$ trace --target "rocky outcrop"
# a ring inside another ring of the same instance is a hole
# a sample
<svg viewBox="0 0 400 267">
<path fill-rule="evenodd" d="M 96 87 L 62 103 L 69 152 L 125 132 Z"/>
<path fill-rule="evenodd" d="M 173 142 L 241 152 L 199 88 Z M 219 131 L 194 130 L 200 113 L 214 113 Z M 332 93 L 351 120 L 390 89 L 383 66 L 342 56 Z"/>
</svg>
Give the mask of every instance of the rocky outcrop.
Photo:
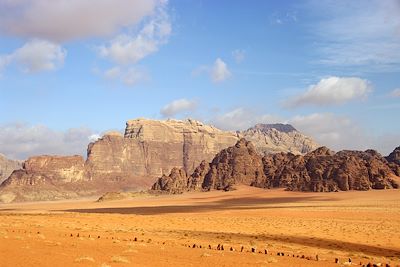
<svg viewBox="0 0 400 267">
<path fill-rule="evenodd" d="M 7 159 L 4 155 L 0 154 L 0 184 L 6 179 L 8 178 L 11 173 L 15 170 L 20 169 L 22 165 L 22 162 L 20 161 Z"/>
<path fill-rule="evenodd" d="M 321 147 L 303 156 L 290 153 L 280 153 L 267 155 L 263 157 L 256 153 L 255 147 L 248 141 L 241 139 L 233 146 L 223 150 L 217 154 L 208 167 L 208 173 L 201 172 L 201 178 L 198 171 L 189 176 L 183 175 L 173 179 L 160 178 L 156 184 L 162 182 L 165 188 L 176 187 L 176 181 L 179 180 L 179 190 L 171 190 L 167 192 L 178 193 L 195 190 L 229 190 L 240 184 L 264 188 L 282 187 L 294 191 L 306 191 L 323 192 L 357 190 L 382 189 L 399 188 L 400 177 L 396 176 L 387 160 L 374 150 L 360 151 L 352 151 L 346 150 L 336 153 L 325 147 Z M 191 187 L 193 177 L 196 177 L 196 181 L 203 181 L 201 187 Z M 202 170 L 206 165 L 202 163 Z M 164 190 L 161 186 L 157 190 Z"/>
<path fill-rule="evenodd" d="M 2 187 L 11 186 L 38 185 L 47 183 L 50 184 L 60 184 L 85 180 L 86 178 L 84 166 L 84 159 L 80 156 L 37 156 L 30 158 L 24 162 L 22 168 L 13 172 L 8 179 L 3 182 Z"/>
<path fill-rule="evenodd" d="M 363 190 L 376 189 L 397 188 L 398 185 L 394 178 L 394 174 L 388 165 L 386 160 L 378 153 L 372 150 L 368 150 L 364 152 L 358 151 L 342 151 L 335 153 L 324 147 L 322 147 L 303 156 L 297 156 L 285 153 L 274 155 L 265 156 L 263 159 L 265 172 L 268 180 L 270 179 L 273 187 L 284 187 L 290 190 L 303 191 L 329 192 L 332 191 Z"/>
<path fill-rule="evenodd" d="M 400 146 L 396 148 L 395 149 L 395 150 L 389 154 L 386 158 L 387 161 L 389 162 L 390 166 L 394 172 L 395 172 L 397 176 L 400 176 Z"/>
<path fill-rule="evenodd" d="M 237 184 L 251 185 L 256 186 L 263 187 L 267 186 L 267 184 L 263 170 L 263 165 L 261 156 L 256 151 L 252 143 L 241 138 L 235 145 L 223 150 L 217 154 L 210 164 L 210 170 L 206 175 L 203 182 L 202 188 L 206 190 L 215 189 L 222 190 L 228 190 Z"/>
<path fill-rule="evenodd" d="M 264 155 L 282 152 L 290 152 L 294 154 L 305 154 L 319 147 L 319 145 L 311 138 L 299 132 L 292 126 L 288 124 L 258 124 L 246 130 L 238 133 L 240 136 L 253 143 L 258 153 Z"/>
<path fill-rule="evenodd" d="M 173 168 L 168 176 L 164 175 L 157 180 L 154 184 L 151 189 L 157 191 L 162 191 L 167 193 L 174 194 L 183 193 L 187 188 L 188 178 L 184 169 L 180 168 Z"/>
</svg>

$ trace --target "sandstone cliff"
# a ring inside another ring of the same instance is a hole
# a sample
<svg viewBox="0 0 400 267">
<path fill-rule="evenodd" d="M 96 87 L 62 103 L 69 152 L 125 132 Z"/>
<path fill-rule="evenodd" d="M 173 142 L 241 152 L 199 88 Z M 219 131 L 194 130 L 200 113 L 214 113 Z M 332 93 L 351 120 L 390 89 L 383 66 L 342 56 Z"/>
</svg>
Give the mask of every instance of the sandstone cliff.
<svg viewBox="0 0 400 267">
<path fill-rule="evenodd" d="M 238 132 L 240 136 L 253 143 L 258 153 L 263 155 L 282 152 L 290 152 L 294 154 L 305 154 L 319 147 L 319 145 L 311 138 L 299 132 L 292 126 L 288 124 L 258 124 L 242 132 Z"/>
<path fill-rule="evenodd" d="M 222 131 L 214 127 L 190 119 L 185 121 L 175 120 L 158 121 L 154 120 L 136 119 L 127 122 L 124 136 L 114 134 L 105 136 L 96 142 L 89 145 L 87 165 L 93 177 L 102 179 L 114 176 L 147 176 L 154 177 L 166 174 L 174 167 L 182 167 L 186 172 L 191 173 L 202 160 L 210 161 L 219 151 L 236 143 L 237 139 L 237 134 Z"/>
<path fill-rule="evenodd" d="M 12 172 L 17 169 L 20 169 L 22 165 L 22 162 L 20 161 L 13 160 L 7 159 L 4 155 L 0 154 L 0 184 L 6 179 L 7 179 Z"/>
<path fill-rule="evenodd" d="M 48 156 L 32 157 L 25 162 L 22 169 L 13 173 L 0 187 L 0 201 L 46 200 L 98 194 L 113 190 L 140 190 L 147 189 L 154 181 L 154 177 L 166 174 L 174 167 L 182 168 L 186 172 L 190 173 L 204 160 L 210 161 L 220 150 L 234 144 L 237 140 L 237 133 L 225 132 L 218 129 L 190 119 L 185 121 L 172 120 L 160 121 L 141 119 L 127 121 L 125 135 L 115 132 L 107 133 L 97 141 L 89 144 L 86 162 L 79 156 L 66 157 Z"/>
<path fill-rule="evenodd" d="M 270 154 L 263 157 L 256 153 L 254 146 L 248 141 L 241 139 L 233 146 L 223 150 L 217 154 L 208 167 L 208 172 L 203 172 L 201 177 L 196 173 L 196 181 L 203 181 L 201 187 L 191 187 L 194 175 L 188 176 L 184 175 L 176 176 L 172 179 L 168 177 L 162 177 L 156 183 L 163 183 L 162 187 L 153 186 L 152 190 L 162 190 L 168 188 L 167 192 L 174 193 L 195 190 L 229 190 L 238 184 L 248 185 L 265 188 L 281 187 L 296 191 L 309 191 L 322 192 L 356 190 L 400 188 L 400 178 L 393 171 L 389 162 L 377 152 L 373 150 L 361 151 L 350 151 L 346 150 L 336 153 L 323 146 L 303 156 L 290 153 L 284 153 Z M 178 191 L 174 186 L 179 186 Z"/>
</svg>

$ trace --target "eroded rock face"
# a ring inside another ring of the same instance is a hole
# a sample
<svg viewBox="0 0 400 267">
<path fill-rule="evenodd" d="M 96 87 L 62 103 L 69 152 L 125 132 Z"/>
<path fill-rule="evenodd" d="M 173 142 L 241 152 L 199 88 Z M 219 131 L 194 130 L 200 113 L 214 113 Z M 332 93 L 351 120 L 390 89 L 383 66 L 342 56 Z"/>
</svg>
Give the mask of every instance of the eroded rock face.
<svg viewBox="0 0 400 267">
<path fill-rule="evenodd" d="M 141 119 L 127 121 L 126 129 L 124 136 L 106 136 L 89 146 L 87 165 L 89 166 L 94 177 L 103 177 L 119 175 L 146 176 L 154 177 L 169 173 L 172 168 L 177 167 L 182 168 L 187 172 L 191 173 L 203 160 L 209 161 L 222 149 L 233 145 L 237 140 L 236 134 L 228 132 L 224 132 L 218 129 L 193 120 L 182 121 L 174 120 L 160 121 Z"/>
<path fill-rule="evenodd" d="M 395 150 L 386 157 L 386 160 L 389 162 L 390 166 L 394 172 L 395 172 L 397 176 L 400 176 L 400 146 L 396 148 L 395 149 Z"/>
<path fill-rule="evenodd" d="M 20 161 L 13 160 L 7 159 L 4 155 L 0 154 L 0 184 L 6 179 L 8 178 L 11 173 L 15 170 L 20 169 L 22 166 L 22 162 Z"/>
<path fill-rule="evenodd" d="M 210 164 L 210 169 L 204 179 L 202 187 L 206 190 L 215 189 L 222 190 L 228 190 L 233 187 L 233 185 L 238 184 L 251 185 L 261 187 L 267 187 L 268 185 L 263 170 L 263 165 L 261 156 L 256 151 L 252 143 L 241 138 L 235 145 L 223 150 L 217 154 Z"/>
<path fill-rule="evenodd" d="M 285 187 L 291 190 L 325 192 L 336 191 L 379 189 L 392 188 L 397 188 L 398 184 L 392 178 L 394 174 L 388 165 L 385 159 L 375 151 L 369 150 L 364 152 L 358 151 L 342 151 L 335 153 L 326 148 L 320 148 L 303 156 L 296 156 L 289 154 L 280 154 L 267 156 L 263 157 L 264 169 L 268 179 L 271 180 L 274 187 Z"/>
<path fill-rule="evenodd" d="M 335 153 L 325 147 L 321 147 L 303 156 L 290 153 L 280 153 L 267 155 L 262 158 L 256 151 L 251 142 L 241 139 L 236 145 L 223 150 L 217 154 L 208 167 L 208 172 L 196 172 L 186 178 L 188 187 L 182 188 L 184 182 L 180 183 L 179 191 L 204 190 L 229 190 L 238 184 L 249 185 L 264 188 L 282 187 L 294 191 L 308 191 L 321 192 L 399 188 L 400 177 L 396 176 L 387 160 L 374 150 L 360 151 L 352 151 L 346 150 Z M 194 175 L 197 181 L 203 181 L 201 188 L 191 186 Z M 166 186 L 175 186 L 167 179 L 163 179 Z M 199 167 L 203 170 L 206 165 L 202 163 Z M 181 180 L 185 179 L 182 175 Z"/>
<path fill-rule="evenodd" d="M 184 169 L 182 168 L 173 168 L 168 176 L 164 175 L 157 180 L 154 184 L 151 189 L 157 191 L 161 191 L 172 194 L 177 194 L 182 193 L 187 190 L 187 186 L 188 178 Z"/>
<path fill-rule="evenodd" d="M 5 184 L 1 186 L 35 185 L 48 183 L 51 184 L 60 184 L 87 180 L 88 178 L 85 171 L 83 156 L 37 156 L 30 158 L 23 163 L 22 169 L 14 171 L 10 176 L 3 184 Z"/>
<path fill-rule="evenodd" d="M 247 140 L 252 142 L 258 152 L 262 155 L 284 152 L 290 152 L 294 154 L 305 154 L 319 147 L 319 145 L 311 138 L 299 132 L 292 126 L 288 124 L 258 124 L 245 131 L 239 132 L 239 135 Z"/>
</svg>

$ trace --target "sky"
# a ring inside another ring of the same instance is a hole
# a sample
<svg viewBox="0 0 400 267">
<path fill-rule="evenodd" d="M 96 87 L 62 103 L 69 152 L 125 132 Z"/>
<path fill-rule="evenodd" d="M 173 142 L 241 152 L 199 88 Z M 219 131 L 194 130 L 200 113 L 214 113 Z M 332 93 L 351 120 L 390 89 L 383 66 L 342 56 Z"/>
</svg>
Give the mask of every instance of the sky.
<svg viewBox="0 0 400 267">
<path fill-rule="evenodd" d="M 259 123 L 290 123 L 298 130 L 312 137 L 320 144 L 335 150 L 374 148 L 385 156 L 400 144 L 400 0 L 311 1 L 205 0 L 0 0 L 0 152 L 10 158 L 21 159 L 40 154 L 84 154 L 88 143 L 110 130 L 123 131 L 127 120 L 137 118 L 162 119 L 174 118 L 178 119 L 193 118 L 226 130 L 242 130 Z"/>
</svg>

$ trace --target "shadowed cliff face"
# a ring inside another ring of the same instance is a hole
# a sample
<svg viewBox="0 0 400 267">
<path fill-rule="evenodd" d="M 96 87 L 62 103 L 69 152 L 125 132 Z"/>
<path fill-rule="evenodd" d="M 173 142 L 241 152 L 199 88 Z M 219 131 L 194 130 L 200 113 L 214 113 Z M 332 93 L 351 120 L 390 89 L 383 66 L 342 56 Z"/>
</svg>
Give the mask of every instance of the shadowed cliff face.
<svg viewBox="0 0 400 267">
<path fill-rule="evenodd" d="M 8 178 L 11 173 L 15 170 L 20 169 L 22 166 L 22 162 L 14 160 L 7 159 L 4 155 L 0 154 L 0 184 L 6 179 Z"/>
<path fill-rule="evenodd" d="M 203 174 L 199 177 L 198 173 L 187 176 L 163 176 L 157 183 L 162 179 L 163 187 L 152 186 L 154 190 L 163 190 L 168 187 L 167 193 L 179 193 L 194 190 L 229 190 L 234 189 L 234 185 L 243 184 L 262 188 L 283 187 L 295 191 L 308 191 L 323 192 L 357 190 L 384 189 L 399 188 L 400 179 L 393 170 L 392 164 L 374 150 L 360 151 L 342 151 L 335 153 L 325 147 L 321 147 L 303 156 L 290 153 L 280 153 L 264 156 L 257 154 L 253 145 L 244 139 L 240 139 L 236 145 L 223 150 L 209 163 L 208 172 Z M 195 176 L 196 182 L 203 181 L 201 187 L 194 188 L 186 185 L 191 185 Z"/>
</svg>

